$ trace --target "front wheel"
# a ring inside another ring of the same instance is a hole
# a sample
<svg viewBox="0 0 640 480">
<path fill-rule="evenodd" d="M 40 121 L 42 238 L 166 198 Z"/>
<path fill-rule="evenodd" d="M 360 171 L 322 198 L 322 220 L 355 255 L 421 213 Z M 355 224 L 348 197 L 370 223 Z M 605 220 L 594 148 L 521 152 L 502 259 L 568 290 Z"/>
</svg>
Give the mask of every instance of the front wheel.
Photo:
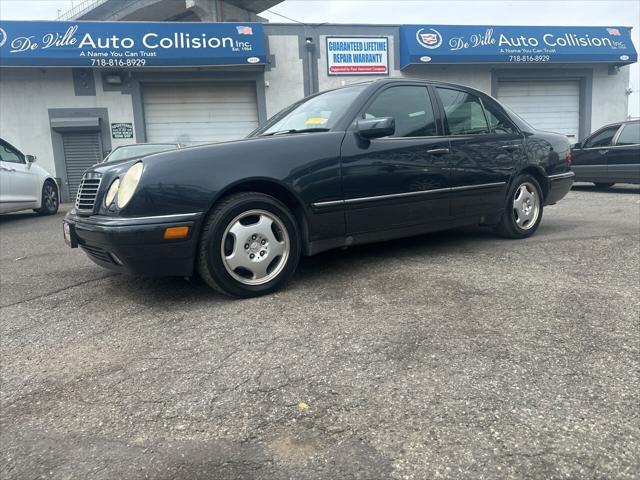
<svg viewBox="0 0 640 480">
<path fill-rule="evenodd" d="M 248 192 L 231 195 L 220 201 L 214 208 L 205 221 L 199 245 L 198 260 L 198 272 L 205 282 L 213 288 L 225 294 L 241 298 L 254 297 L 270 293 L 284 286 L 290 279 L 296 270 L 301 250 L 299 230 L 295 219 L 287 207 L 273 197 L 259 193 Z"/>
<path fill-rule="evenodd" d="M 518 176 L 513 183 L 506 200 L 505 211 L 500 222 L 495 229 L 498 234 L 503 237 L 517 239 L 529 237 L 536 231 L 541 221 L 543 212 L 543 202 L 541 190 L 539 184 L 535 178 L 527 174 Z"/>
<path fill-rule="evenodd" d="M 46 180 L 42 189 L 41 208 L 33 210 L 39 215 L 52 215 L 57 213 L 59 205 L 59 197 L 57 185 L 51 180 Z"/>
</svg>

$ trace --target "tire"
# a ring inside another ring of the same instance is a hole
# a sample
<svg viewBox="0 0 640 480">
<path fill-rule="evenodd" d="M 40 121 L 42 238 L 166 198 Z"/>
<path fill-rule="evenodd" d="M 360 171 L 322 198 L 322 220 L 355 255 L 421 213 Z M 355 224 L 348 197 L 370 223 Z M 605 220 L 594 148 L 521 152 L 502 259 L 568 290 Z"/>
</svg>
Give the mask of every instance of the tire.
<svg viewBox="0 0 640 480">
<path fill-rule="evenodd" d="M 42 189 L 41 208 L 33 210 L 39 215 L 53 215 L 57 213 L 59 206 L 59 193 L 58 188 L 55 182 L 51 180 L 46 180 Z"/>
<path fill-rule="evenodd" d="M 538 182 L 533 176 L 526 174 L 517 177 L 509 190 L 506 200 L 505 211 L 499 223 L 495 228 L 496 233 L 502 237 L 514 239 L 520 239 L 529 237 L 535 233 L 541 221 L 543 213 L 543 204 L 542 191 Z"/>
<path fill-rule="evenodd" d="M 301 253 L 301 240 L 298 226 L 294 217 L 287 207 L 275 198 L 264 194 L 253 192 L 245 192 L 231 195 L 220 200 L 209 214 L 204 223 L 199 242 L 197 261 L 197 270 L 203 280 L 212 288 L 226 295 L 241 298 L 255 297 L 271 293 L 285 286 L 296 271 Z"/>
<path fill-rule="evenodd" d="M 616 183 L 610 182 L 594 182 L 595 188 L 598 189 L 607 189 L 613 186 Z"/>
</svg>

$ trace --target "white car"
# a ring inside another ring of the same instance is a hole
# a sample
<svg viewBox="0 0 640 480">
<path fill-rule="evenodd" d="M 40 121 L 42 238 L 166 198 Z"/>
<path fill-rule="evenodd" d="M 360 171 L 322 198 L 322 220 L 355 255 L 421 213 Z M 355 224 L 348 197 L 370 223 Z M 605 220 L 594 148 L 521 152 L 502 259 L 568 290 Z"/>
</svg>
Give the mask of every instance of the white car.
<svg viewBox="0 0 640 480">
<path fill-rule="evenodd" d="M 59 204 L 59 190 L 55 179 L 45 170 L 34 164 L 36 158 L 32 155 L 26 155 L 4 140 L 0 138 L 0 213 L 5 213 L 31 209 L 41 215 L 51 215 L 57 213 Z"/>
</svg>

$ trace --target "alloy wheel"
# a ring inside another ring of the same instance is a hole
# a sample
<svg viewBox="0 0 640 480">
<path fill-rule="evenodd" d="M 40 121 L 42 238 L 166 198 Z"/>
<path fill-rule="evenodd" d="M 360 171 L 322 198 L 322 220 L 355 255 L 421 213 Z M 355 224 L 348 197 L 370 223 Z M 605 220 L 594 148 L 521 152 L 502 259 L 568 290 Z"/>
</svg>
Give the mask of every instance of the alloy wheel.
<svg viewBox="0 0 640 480">
<path fill-rule="evenodd" d="M 527 230 L 531 228 L 536 224 L 540 211 L 540 200 L 539 195 L 535 186 L 529 182 L 525 182 L 516 189 L 513 202 L 513 213 L 515 222 L 520 229 Z"/>
<path fill-rule="evenodd" d="M 249 210 L 235 217 L 228 225 L 222 237 L 221 250 L 222 260 L 227 273 L 240 283 L 247 285 L 263 285 L 277 277 L 286 265 L 290 252 L 290 242 L 288 232 L 282 221 L 274 214 L 265 210 Z"/>
<path fill-rule="evenodd" d="M 58 202 L 58 197 L 56 189 L 51 183 L 46 183 L 44 187 L 43 198 L 45 206 L 48 211 L 53 211 L 56 209 Z"/>
</svg>

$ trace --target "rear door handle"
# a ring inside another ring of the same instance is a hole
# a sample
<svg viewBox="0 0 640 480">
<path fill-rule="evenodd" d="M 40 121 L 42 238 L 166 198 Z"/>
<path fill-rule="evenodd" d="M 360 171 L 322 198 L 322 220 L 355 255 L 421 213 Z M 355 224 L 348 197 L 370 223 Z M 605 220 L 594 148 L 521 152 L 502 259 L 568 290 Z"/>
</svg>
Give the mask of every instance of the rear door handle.
<svg viewBox="0 0 640 480">
<path fill-rule="evenodd" d="M 440 155 L 447 154 L 450 152 L 449 148 L 436 148 L 428 150 L 427 149 L 427 153 L 433 155 Z"/>
<path fill-rule="evenodd" d="M 520 148 L 520 146 L 518 145 L 505 145 L 501 146 L 502 149 L 508 151 L 514 151 Z"/>
</svg>

